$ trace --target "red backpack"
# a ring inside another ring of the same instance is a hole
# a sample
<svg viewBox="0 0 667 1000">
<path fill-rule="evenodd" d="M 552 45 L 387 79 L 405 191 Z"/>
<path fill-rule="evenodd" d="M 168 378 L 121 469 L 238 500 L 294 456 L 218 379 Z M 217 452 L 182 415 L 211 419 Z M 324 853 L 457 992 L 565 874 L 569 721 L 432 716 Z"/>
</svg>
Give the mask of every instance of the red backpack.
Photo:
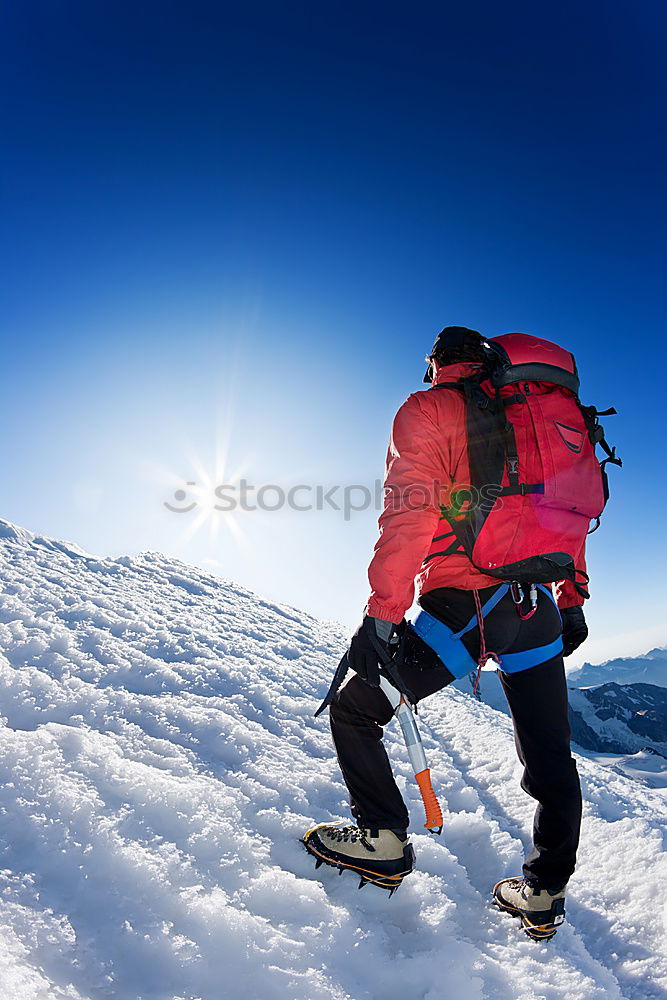
<svg viewBox="0 0 667 1000">
<path fill-rule="evenodd" d="M 613 408 L 603 411 L 579 403 L 579 377 L 573 355 L 554 344 L 529 335 L 513 333 L 483 343 L 486 360 L 483 372 L 457 383 L 441 383 L 433 388 L 456 388 L 465 392 L 468 448 L 471 477 L 470 487 L 456 490 L 443 514 L 474 565 L 489 576 L 526 583 L 548 583 L 569 578 L 585 597 L 584 580 L 576 580 L 575 561 L 593 519 L 598 521 L 609 496 L 605 464 L 623 464 L 606 442 L 598 417 L 617 413 Z M 594 451 L 598 443 L 608 456 L 600 464 Z"/>
</svg>

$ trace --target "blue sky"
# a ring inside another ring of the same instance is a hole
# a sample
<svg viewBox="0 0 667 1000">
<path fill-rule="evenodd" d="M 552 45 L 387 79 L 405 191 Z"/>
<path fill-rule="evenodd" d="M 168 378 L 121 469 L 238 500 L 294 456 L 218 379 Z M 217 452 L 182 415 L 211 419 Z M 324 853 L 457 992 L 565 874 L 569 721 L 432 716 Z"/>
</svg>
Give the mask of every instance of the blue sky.
<svg viewBox="0 0 667 1000">
<path fill-rule="evenodd" d="M 5 435 L 2 515 L 39 532 L 72 539 L 99 555 L 162 549 L 271 596 L 352 625 L 363 607 L 377 512 L 249 512 L 201 517 L 205 483 L 243 473 L 252 484 L 371 484 L 381 473 L 391 416 L 407 394 L 421 387 L 422 359 L 439 327 L 453 323 L 476 327 L 490 336 L 517 329 L 554 339 L 575 352 L 582 375 L 584 400 L 620 410 L 607 429 L 624 457 L 624 471 L 613 470 L 613 504 L 592 543 L 591 658 L 666 642 L 664 568 L 667 546 L 660 503 L 666 484 L 662 397 L 664 378 L 665 81 L 661 48 L 667 17 L 659 4 L 532 4 L 304 5 L 50 2 L 4 8 L 1 25 L 3 232 L 0 404 Z M 197 482 L 197 511 L 172 514 L 163 505 L 185 481 Z"/>
</svg>

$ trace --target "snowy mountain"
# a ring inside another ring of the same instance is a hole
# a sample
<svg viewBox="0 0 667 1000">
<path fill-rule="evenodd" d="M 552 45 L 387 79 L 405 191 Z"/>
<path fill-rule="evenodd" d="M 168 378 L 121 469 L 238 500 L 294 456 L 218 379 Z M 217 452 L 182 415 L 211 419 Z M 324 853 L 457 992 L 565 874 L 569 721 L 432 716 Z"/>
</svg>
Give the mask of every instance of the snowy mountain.
<svg viewBox="0 0 667 1000">
<path fill-rule="evenodd" d="M 612 659 L 596 665 L 588 663 L 568 674 L 568 683 L 574 687 L 591 687 L 610 682 L 621 684 L 648 684 L 667 687 L 667 650 L 663 648 L 656 648 L 641 656 Z"/>
<path fill-rule="evenodd" d="M 509 719 L 457 690 L 447 690 L 423 705 L 419 720 L 446 822 L 441 839 L 425 834 L 419 796 L 395 726 L 388 727 L 388 749 L 410 804 L 418 868 L 393 899 L 373 888 L 358 893 L 356 878 L 315 867 L 297 839 L 311 822 L 346 816 L 345 798 L 325 720 L 312 718 L 346 638 L 342 630 L 157 554 L 106 561 L 3 523 L 0 541 L 0 976 L 7 997 L 80 1000 L 222 1000 L 240 995 L 255 1000 L 430 1000 L 454 996 L 469 1000 L 653 1000 L 667 992 L 663 833 L 667 815 L 665 795 L 614 769 L 580 758 L 585 807 L 582 850 L 568 901 L 568 921 L 548 946 L 525 939 L 516 922 L 488 906 L 493 880 L 518 871 L 530 834 L 533 804 L 521 790 Z"/>
<path fill-rule="evenodd" d="M 610 753 L 632 753 L 648 747 L 667 754 L 667 690 L 656 685 L 642 684 L 630 684 L 622 685 L 612 682 L 593 688 L 578 689 L 570 688 L 569 696 L 572 739 L 587 749 Z"/>
<path fill-rule="evenodd" d="M 613 681 L 590 688 L 578 688 L 569 683 L 570 721 L 573 741 L 582 749 L 596 753 L 632 755 L 645 749 L 657 751 L 659 758 L 663 760 L 664 777 L 667 783 L 667 689 L 656 685 L 635 683 L 621 685 Z M 483 702 L 508 715 L 509 709 L 495 669 L 483 671 L 478 691 Z M 458 690 L 471 695 L 471 683 L 468 677 L 454 683 Z M 660 780 L 656 786 L 664 784 Z"/>
</svg>

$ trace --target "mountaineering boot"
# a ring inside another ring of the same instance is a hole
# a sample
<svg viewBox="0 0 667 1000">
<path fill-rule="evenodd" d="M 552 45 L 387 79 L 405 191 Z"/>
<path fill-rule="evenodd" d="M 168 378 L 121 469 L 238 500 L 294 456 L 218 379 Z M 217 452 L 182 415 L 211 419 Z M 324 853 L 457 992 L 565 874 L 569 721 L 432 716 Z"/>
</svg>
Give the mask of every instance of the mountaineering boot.
<svg viewBox="0 0 667 1000">
<path fill-rule="evenodd" d="M 523 877 L 514 877 L 501 880 L 493 888 L 494 903 L 502 910 L 520 917 L 524 929 L 529 936 L 536 940 L 546 940 L 554 936 L 558 927 L 564 920 L 565 886 L 558 889 L 539 888 L 529 880 Z"/>
<path fill-rule="evenodd" d="M 341 871 L 348 869 L 359 874 L 361 887 L 368 882 L 391 891 L 397 889 L 404 877 L 412 871 L 414 866 L 414 852 L 405 831 L 395 831 L 388 829 L 361 829 L 355 826 L 331 824 L 320 824 L 307 832 L 302 841 L 308 852 L 316 858 L 316 867 L 323 863 L 336 867 Z"/>
</svg>

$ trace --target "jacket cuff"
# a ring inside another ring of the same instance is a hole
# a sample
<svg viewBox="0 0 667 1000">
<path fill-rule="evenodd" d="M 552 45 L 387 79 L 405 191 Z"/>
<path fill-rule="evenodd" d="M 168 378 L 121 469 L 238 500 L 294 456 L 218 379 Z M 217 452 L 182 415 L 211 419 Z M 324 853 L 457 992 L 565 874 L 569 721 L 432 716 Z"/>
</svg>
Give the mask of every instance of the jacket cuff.
<svg viewBox="0 0 667 1000">
<path fill-rule="evenodd" d="M 377 601 L 375 598 L 371 597 L 366 608 L 365 613 L 369 616 L 391 622 L 394 624 L 400 624 L 404 617 L 405 609 L 399 609 L 395 606 L 384 605 Z"/>
</svg>

